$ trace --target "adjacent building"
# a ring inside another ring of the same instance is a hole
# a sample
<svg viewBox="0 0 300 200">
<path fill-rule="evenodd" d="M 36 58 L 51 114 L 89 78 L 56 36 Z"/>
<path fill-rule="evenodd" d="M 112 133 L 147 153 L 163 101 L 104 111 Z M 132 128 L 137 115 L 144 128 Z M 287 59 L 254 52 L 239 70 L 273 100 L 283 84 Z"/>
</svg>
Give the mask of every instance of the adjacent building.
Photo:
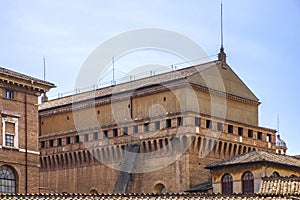
<svg viewBox="0 0 300 200">
<path fill-rule="evenodd" d="M 39 175 L 38 177 L 40 167 L 39 158 L 38 136 L 39 132 L 38 125 L 38 97 L 46 92 L 51 88 L 55 87 L 54 84 L 44 81 L 16 72 L 4 68 L 0 68 L 0 121 L 1 119 L 0 133 L 0 193 L 13 193 L 38 192 L 39 182 Z"/>
</svg>

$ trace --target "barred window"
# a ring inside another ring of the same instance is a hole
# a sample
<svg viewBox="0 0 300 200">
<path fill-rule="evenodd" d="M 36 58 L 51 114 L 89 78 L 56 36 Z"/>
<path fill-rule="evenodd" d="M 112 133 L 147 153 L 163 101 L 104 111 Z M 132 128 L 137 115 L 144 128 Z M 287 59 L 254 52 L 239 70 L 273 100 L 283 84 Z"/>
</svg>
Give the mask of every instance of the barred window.
<svg viewBox="0 0 300 200">
<path fill-rule="evenodd" d="M 13 171 L 10 167 L 6 166 L 1 166 L 0 169 L 0 193 L 16 193 L 16 181 L 15 176 Z"/>
<path fill-rule="evenodd" d="M 231 175 L 229 174 L 225 174 L 222 178 L 222 194 L 232 194 L 233 192 L 233 180 Z"/>
</svg>

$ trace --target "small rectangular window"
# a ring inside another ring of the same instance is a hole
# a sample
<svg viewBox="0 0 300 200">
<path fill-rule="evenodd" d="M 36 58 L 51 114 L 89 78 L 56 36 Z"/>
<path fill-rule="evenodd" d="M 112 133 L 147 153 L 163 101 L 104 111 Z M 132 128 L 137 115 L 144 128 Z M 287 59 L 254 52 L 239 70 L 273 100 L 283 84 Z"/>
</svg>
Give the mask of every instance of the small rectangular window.
<svg viewBox="0 0 300 200">
<path fill-rule="evenodd" d="M 133 128 L 133 132 L 134 134 L 138 133 L 138 125 L 134 125 Z"/>
<path fill-rule="evenodd" d="M 14 97 L 14 92 L 10 90 L 6 90 L 6 98 L 13 99 Z"/>
<path fill-rule="evenodd" d="M 128 135 L 128 128 L 127 127 L 123 127 L 122 130 L 123 135 Z"/>
<path fill-rule="evenodd" d="M 242 127 L 238 127 L 238 134 L 239 136 L 243 136 L 243 128 Z"/>
<path fill-rule="evenodd" d="M 267 142 L 271 142 L 271 134 L 267 134 L 266 139 Z"/>
<path fill-rule="evenodd" d="M 262 132 L 257 132 L 257 139 L 262 140 Z"/>
<path fill-rule="evenodd" d="M 118 135 L 118 129 L 116 128 L 114 129 L 113 130 L 113 137 L 117 137 Z"/>
<path fill-rule="evenodd" d="M 62 138 L 58 138 L 57 141 L 57 146 L 61 146 L 62 144 Z"/>
<path fill-rule="evenodd" d="M 5 146 L 8 146 L 13 147 L 14 145 L 14 135 L 11 135 L 5 134 Z"/>
<path fill-rule="evenodd" d="M 253 136 L 253 130 L 249 129 L 248 132 L 248 137 L 252 138 Z"/>
<path fill-rule="evenodd" d="M 107 130 L 103 130 L 103 135 L 104 137 L 108 137 L 108 131 Z"/>
<path fill-rule="evenodd" d="M 71 142 L 71 141 L 70 137 L 66 137 L 66 144 L 70 144 Z"/>
<path fill-rule="evenodd" d="M 200 126 L 201 124 L 201 118 L 197 117 L 195 117 L 195 124 L 194 122 L 195 126 Z"/>
<path fill-rule="evenodd" d="M 49 140 L 49 147 L 53 147 L 53 142 L 54 144 L 53 140 Z"/>
<path fill-rule="evenodd" d="M 217 130 L 221 132 L 223 131 L 223 123 L 219 122 L 217 124 Z"/>
<path fill-rule="evenodd" d="M 228 133 L 233 133 L 233 125 L 228 125 Z"/>
<path fill-rule="evenodd" d="M 171 119 L 166 119 L 166 128 L 171 128 L 171 125 L 172 127 Z"/>
<path fill-rule="evenodd" d="M 93 135 L 93 140 L 98 140 L 98 132 L 94 132 Z"/>
<path fill-rule="evenodd" d="M 45 142 L 43 141 L 41 141 L 41 148 L 45 148 Z"/>
<path fill-rule="evenodd" d="M 183 117 L 177 117 L 177 126 L 183 126 Z"/>
<path fill-rule="evenodd" d="M 212 124 L 211 120 L 206 120 L 206 128 L 208 129 L 212 129 Z"/>
<path fill-rule="evenodd" d="M 148 132 L 149 130 L 149 123 L 144 123 L 144 132 Z"/>
<path fill-rule="evenodd" d="M 89 140 L 89 135 L 88 134 L 84 134 L 84 142 L 90 141 Z"/>
<path fill-rule="evenodd" d="M 160 121 L 156 121 L 155 124 L 155 128 L 156 132 L 158 130 L 160 130 Z"/>
<path fill-rule="evenodd" d="M 80 140 L 79 135 L 76 135 L 74 138 L 74 143 L 79 143 Z"/>
</svg>

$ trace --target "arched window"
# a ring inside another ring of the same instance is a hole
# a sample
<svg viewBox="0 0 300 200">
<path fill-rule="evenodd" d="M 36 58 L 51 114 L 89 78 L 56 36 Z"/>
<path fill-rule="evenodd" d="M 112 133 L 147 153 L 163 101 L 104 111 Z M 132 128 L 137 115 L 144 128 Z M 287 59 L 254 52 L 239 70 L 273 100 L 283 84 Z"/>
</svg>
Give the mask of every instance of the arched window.
<svg viewBox="0 0 300 200">
<path fill-rule="evenodd" d="M 248 171 L 244 173 L 242 177 L 242 193 L 254 193 L 254 178 L 253 174 L 249 171 Z"/>
<path fill-rule="evenodd" d="M 272 177 L 280 177 L 279 173 L 275 171 L 274 171 L 271 176 Z"/>
<path fill-rule="evenodd" d="M 233 180 L 231 175 L 229 174 L 225 174 L 224 176 L 223 174 L 222 181 L 222 194 L 229 194 L 233 193 Z"/>
<path fill-rule="evenodd" d="M 16 193 L 16 182 L 15 175 L 13 171 L 10 167 L 6 166 L 1 166 L 0 169 L 0 193 Z"/>
<path fill-rule="evenodd" d="M 166 189 L 164 185 L 160 183 L 159 183 L 154 186 L 154 190 L 153 193 L 158 194 L 166 193 Z"/>
</svg>

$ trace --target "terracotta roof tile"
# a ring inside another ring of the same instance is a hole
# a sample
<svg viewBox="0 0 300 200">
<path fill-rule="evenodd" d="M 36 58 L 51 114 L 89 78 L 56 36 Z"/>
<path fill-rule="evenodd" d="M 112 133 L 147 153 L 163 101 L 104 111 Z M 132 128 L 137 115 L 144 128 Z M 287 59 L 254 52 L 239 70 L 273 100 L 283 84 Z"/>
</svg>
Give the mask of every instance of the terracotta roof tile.
<svg viewBox="0 0 300 200">
<path fill-rule="evenodd" d="M 300 160 L 295 158 L 296 157 L 285 155 L 272 153 L 264 151 L 252 151 L 240 155 L 217 162 L 211 164 L 206 167 L 206 168 L 211 169 L 209 168 L 221 167 L 229 165 L 233 165 L 250 163 L 259 162 L 270 162 L 270 163 L 286 165 L 300 168 Z"/>
</svg>

